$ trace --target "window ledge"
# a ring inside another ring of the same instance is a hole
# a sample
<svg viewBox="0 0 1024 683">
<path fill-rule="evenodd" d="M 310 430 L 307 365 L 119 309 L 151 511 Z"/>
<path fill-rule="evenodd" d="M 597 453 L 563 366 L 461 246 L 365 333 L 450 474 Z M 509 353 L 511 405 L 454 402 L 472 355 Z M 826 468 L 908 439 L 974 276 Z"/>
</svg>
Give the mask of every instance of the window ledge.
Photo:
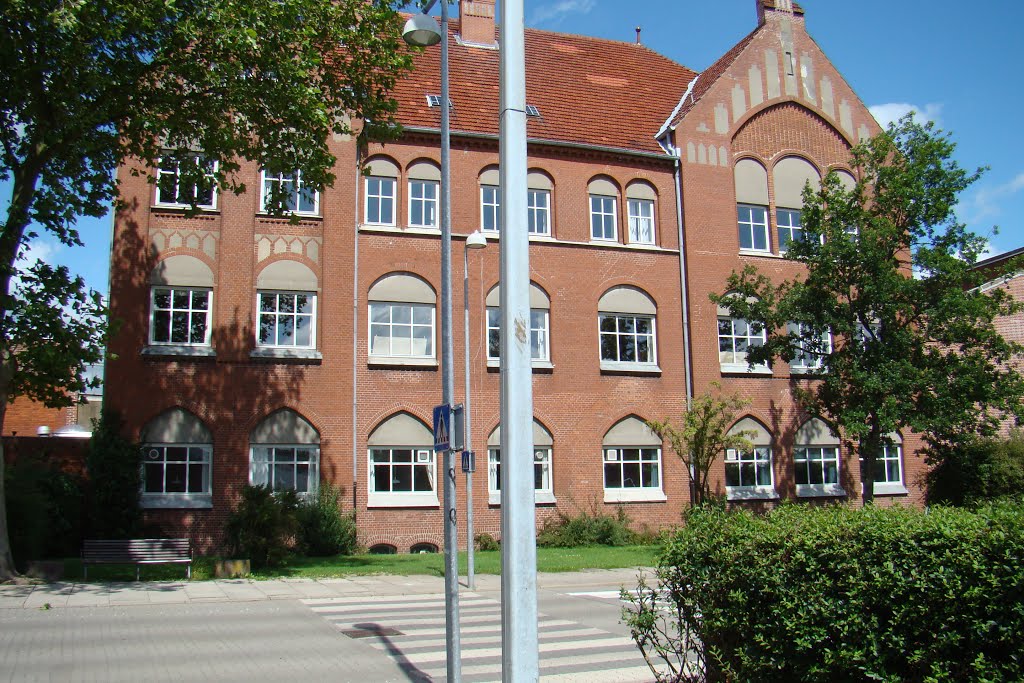
<svg viewBox="0 0 1024 683">
<path fill-rule="evenodd" d="M 265 212 L 257 212 L 256 217 L 260 219 L 279 220 L 289 221 L 293 218 L 300 221 L 302 220 L 323 221 L 323 214 L 316 213 L 294 212 L 286 212 L 279 214 L 273 214 Z"/>
<path fill-rule="evenodd" d="M 549 492 L 535 492 L 535 505 L 552 505 L 557 502 L 553 493 Z M 488 497 L 488 504 L 491 506 L 501 506 L 501 494 L 498 492 L 489 492 Z"/>
<path fill-rule="evenodd" d="M 212 494 L 141 494 L 140 499 L 140 507 L 144 509 L 213 509 Z"/>
<path fill-rule="evenodd" d="M 536 371 L 549 371 L 554 369 L 554 365 L 550 361 L 535 360 L 531 360 L 531 368 Z M 487 359 L 487 369 L 500 369 L 500 359 Z"/>
<path fill-rule="evenodd" d="M 632 242 L 624 244 L 624 248 L 641 251 L 663 251 L 657 244 L 649 243 L 639 243 L 641 242 L 633 243 Z"/>
<path fill-rule="evenodd" d="M 421 494 L 411 493 L 372 493 L 368 494 L 367 508 L 436 508 L 440 506 L 436 493 L 425 493 Z"/>
<path fill-rule="evenodd" d="M 779 500 L 779 495 L 773 487 L 727 487 L 727 500 L 732 501 L 757 500 Z"/>
<path fill-rule="evenodd" d="M 789 370 L 791 375 L 807 376 L 811 377 L 820 376 L 827 373 L 824 368 L 795 367 L 791 366 Z"/>
<path fill-rule="evenodd" d="M 876 483 L 874 486 L 874 495 L 908 495 L 909 493 L 908 489 L 900 483 Z"/>
<path fill-rule="evenodd" d="M 604 503 L 651 502 L 663 502 L 667 501 L 667 496 L 660 488 L 656 489 L 604 489 Z"/>
<path fill-rule="evenodd" d="M 756 365 L 752 367 L 746 364 L 739 364 L 721 363 L 720 368 L 721 374 L 733 374 L 754 375 L 771 376 L 773 373 L 772 369 L 768 367 Z"/>
<path fill-rule="evenodd" d="M 545 234 L 529 233 L 528 238 L 530 242 L 543 242 L 552 243 L 559 241 L 551 234 Z"/>
<path fill-rule="evenodd" d="M 416 367 L 426 369 L 436 369 L 438 366 L 438 361 L 433 358 L 390 357 L 380 356 L 371 356 L 368 360 L 368 365 L 372 367 Z"/>
<path fill-rule="evenodd" d="M 268 347 L 259 347 L 250 352 L 250 358 L 261 359 L 298 360 L 303 360 L 318 361 L 322 360 L 322 353 L 315 349 L 286 348 Z"/>
<path fill-rule="evenodd" d="M 408 234 L 414 234 L 438 236 L 441 235 L 441 231 L 439 227 L 419 226 L 408 226 L 401 232 Z"/>
<path fill-rule="evenodd" d="M 829 484 L 799 485 L 796 485 L 796 493 L 798 498 L 825 497 L 844 497 L 848 494 L 839 484 Z"/>
<path fill-rule="evenodd" d="M 785 258 L 784 257 L 773 253 L 769 251 L 739 249 L 739 255 L 743 256 L 779 259 Z"/>
<path fill-rule="evenodd" d="M 600 365 L 600 371 L 604 374 L 620 374 L 660 376 L 662 372 L 661 368 L 655 364 L 633 363 L 621 363 L 602 361 Z"/>
<path fill-rule="evenodd" d="M 157 203 L 151 205 L 151 211 L 160 211 L 168 213 L 182 214 L 188 211 L 191 207 L 187 205 L 177 204 L 161 204 Z M 215 206 L 205 206 L 201 205 L 196 207 L 197 215 L 215 215 L 220 213 L 219 209 Z"/>
<path fill-rule="evenodd" d="M 158 344 L 144 346 L 141 351 L 141 355 L 146 356 L 166 356 L 189 357 L 215 357 L 216 353 L 212 346 L 205 345 L 203 346 L 182 345 L 171 344 L 165 345 Z"/>
</svg>

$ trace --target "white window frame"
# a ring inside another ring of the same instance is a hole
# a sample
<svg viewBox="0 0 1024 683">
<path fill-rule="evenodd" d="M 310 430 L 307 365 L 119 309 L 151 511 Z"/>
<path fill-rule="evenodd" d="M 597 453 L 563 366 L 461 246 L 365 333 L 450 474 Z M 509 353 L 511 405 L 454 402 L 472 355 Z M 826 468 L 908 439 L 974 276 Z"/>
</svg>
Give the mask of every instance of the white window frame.
<svg viewBox="0 0 1024 683">
<path fill-rule="evenodd" d="M 319 204 L 320 194 L 317 190 L 313 192 L 313 210 L 299 208 L 302 206 L 301 198 L 305 189 L 301 170 L 275 173 L 261 169 L 261 186 L 260 206 L 262 212 L 270 212 L 267 203 L 270 199 L 270 194 L 267 189 L 269 185 L 275 183 L 281 185 L 285 183 L 293 183 L 294 190 L 290 195 L 294 200 L 294 204 L 282 207 L 284 211 L 295 215 L 310 216 L 319 216 Z"/>
<path fill-rule="evenodd" d="M 552 450 L 549 446 L 534 447 L 534 488 L 535 504 L 550 504 L 556 502 L 553 489 Z M 490 447 L 488 451 L 488 493 L 490 505 L 500 505 L 501 501 L 500 478 L 500 448 Z M 541 482 L 538 486 L 538 477 Z"/>
<path fill-rule="evenodd" d="M 793 452 L 794 470 L 794 480 L 798 497 L 835 496 L 841 496 L 846 495 L 840 484 L 841 470 L 841 453 L 839 445 L 796 444 Z M 834 467 L 835 476 L 833 481 L 827 481 L 828 467 L 831 463 Z M 812 482 L 816 478 L 820 478 L 821 482 Z M 801 478 L 807 479 L 804 483 L 799 482 Z M 820 473 L 820 477 L 812 476 Z M 806 476 L 801 477 L 800 472 Z"/>
<path fill-rule="evenodd" d="M 739 203 L 737 207 L 737 218 L 740 252 L 760 253 L 771 253 L 771 245 L 768 221 L 768 207 L 761 205 Z M 749 246 L 743 246 L 745 229 L 750 235 Z M 764 244 L 763 248 L 757 246 L 757 235 L 762 237 Z M 742 213 L 745 210 L 749 212 L 749 216 L 745 221 Z M 756 220 L 755 212 L 759 212 L 761 220 Z"/>
<path fill-rule="evenodd" d="M 172 285 L 164 286 L 151 286 L 150 296 L 149 344 L 156 346 L 193 347 L 209 347 L 211 343 L 211 321 L 213 306 L 213 293 L 211 288 L 176 286 Z M 175 315 L 183 315 L 188 316 L 189 339 L 185 341 L 176 341 L 172 339 L 173 323 Z M 167 312 L 168 341 L 157 341 L 156 337 L 158 312 Z M 192 330 L 194 325 L 199 323 L 200 318 L 205 329 L 202 342 L 192 341 Z M 170 298 L 170 308 L 157 307 L 157 292 L 169 292 Z M 194 308 L 194 297 L 196 293 L 206 293 L 206 310 Z M 184 308 L 176 306 L 175 298 L 178 293 L 188 293 L 188 302 Z"/>
<path fill-rule="evenodd" d="M 151 443 L 143 445 L 140 467 L 141 487 L 140 506 L 144 508 L 212 508 L 212 446 L 208 444 L 176 443 Z M 167 491 L 167 474 L 168 462 L 185 466 L 185 491 Z M 148 467 L 162 462 L 162 485 L 159 491 L 148 491 L 148 485 L 152 483 L 147 476 Z M 196 462 L 201 469 L 202 484 L 200 491 L 188 491 L 188 470 L 196 465 L 191 464 Z M 168 449 L 185 449 L 185 459 L 167 460 Z M 199 456 L 194 461 L 193 456 Z"/>
<path fill-rule="evenodd" d="M 500 233 L 501 227 L 501 191 L 500 186 L 492 185 L 480 185 L 480 191 L 481 213 L 481 230 L 490 233 Z M 488 225 L 488 218 L 492 219 L 489 227 Z"/>
<path fill-rule="evenodd" d="M 820 373 L 824 365 L 824 357 L 832 353 L 832 337 L 830 331 L 825 331 L 820 338 L 822 353 L 814 353 L 798 348 L 793 358 L 789 363 L 791 374 L 809 374 Z M 792 322 L 787 325 L 790 334 L 795 335 L 798 340 L 802 339 L 805 324 L 797 322 Z"/>
<path fill-rule="evenodd" d="M 603 446 L 602 451 L 602 480 L 605 503 L 615 502 L 666 501 L 663 488 L 664 476 L 662 462 L 662 448 L 654 446 Z M 625 486 L 625 466 L 627 462 L 636 463 L 639 468 L 640 482 L 638 486 Z M 644 485 L 644 464 L 656 463 L 657 483 Z M 608 466 L 618 467 L 620 486 L 608 486 Z M 636 459 L 631 458 L 627 461 L 624 455 L 632 455 L 635 450 Z"/>
<path fill-rule="evenodd" d="M 549 344 L 550 314 L 548 309 L 541 309 L 531 308 L 530 325 L 531 365 L 541 367 L 545 367 L 550 364 L 550 348 Z M 491 306 L 486 308 L 486 320 L 487 360 L 489 365 L 497 367 L 500 362 L 500 311 L 498 307 Z M 492 339 L 496 340 L 498 347 L 498 352 L 494 353 L 492 347 Z"/>
<path fill-rule="evenodd" d="M 785 254 L 788 250 L 788 244 L 791 242 L 800 241 L 805 238 L 805 233 L 802 226 L 802 218 L 801 211 L 797 209 L 781 208 L 777 208 L 776 213 L 776 223 L 779 251 L 780 254 Z"/>
<path fill-rule="evenodd" d="M 368 225 L 395 226 L 396 222 L 397 181 L 395 177 L 385 176 L 366 176 L 364 183 L 364 223 Z M 376 200 L 377 211 L 375 216 L 371 216 L 371 200 Z M 386 190 L 390 190 L 389 194 Z"/>
<path fill-rule="evenodd" d="M 368 326 L 368 349 L 371 359 L 395 358 L 412 359 L 434 359 L 436 355 L 436 310 L 433 304 L 402 302 L 370 301 L 369 305 Z M 388 354 L 374 353 L 373 342 L 375 338 L 373 332 L 375 326 L 388 328 L 389 332 L 386 336 L 388 340 Z M 396 337 L 393 332 L 396 327 L 409 329 L 409 353 L 396 352 L 394 341 Z M 417 338 L 414 333 L 417 328 L 428 328 L 430 334 L 426 337 L 429 342 L 429 349 L 427 353 L 421 354 L 413 353 L 415 346 L 414 342 Z M 409 308 L 409 322 L 395 322 L 395 310 L 401 308 Z M 416 322 L 417 310 L 429 309 L 430 315 L 430 323 Z M 375 321 L 375 310 L 387 306 L 388 314 L 388 321 Z"/>
<path fill-rule="evenodd" d="M 614 242 L 618 240 L 617 227 L 617 197 L 608 195 L 590 194 L 589 196 L 591 239 L 595 241 Z M 611 235 L 607 235 L 610 222 Z M 600 234 L 596 234 L 598 226 L 600 226 Z"/>
<path fill-rule="evenodd" d="M 656 317 L 649 315 L 622 313 L 600 312 L 598 318 L 598 325 L 600 364 L 603 368 L 609 369 L 624 368 L 650 368 L 657 367 L 657 348 Z M 621 347 L 620 343 L 623 338 L 633 338 L 633 346 L 636 356 L 632 359 L 622 359 L 621 354 Z M 604 358 L 604 342 L 606 337 L 615 339 L 616 358 Z M 647 339 L 649 352 L 649 358 L 640 361 L 640 343 L 641 339 Z M 649 322 L 649 333 L 636 332 L 636 328 L 639 321 Z M 615 330 L 604 330 L 604 324 L 606 320 L 614 320 Z M 626 321 L 632 321 L 633 331 L 621 329 Z"/>
<path fill-rule="evenodd" d="M 439 224 L 439 183 L 436 181 L 413 178 L 408 181 L 409 203 L 409 210 L 408 223 L 409 227 L 424 228 L 437 228 Z M 414 208 L 418 206 L 423 219 L 417 222 L 414 218 L 416 212 Z M 432 189 L 432 196 L 426 191 Z"/>
<path fill-rule="evenodd" d="M 258 290 L 257 295 L 257 302 L 256 347 L 261 348 L 316 349 L 317 305 L 317 292 L 277 290 Z M 278 339 L 282 320 L 292 320 L 293 343 L 280 343 Z M 275 322 L 274 342 L 265 342 L 262 338 L 263 322 L 264 316 L 273 318 Z M 308 320 L 309 326 L 309 342 L 305 344 L 299 344 L 295 333 L 300 319 Z M 298 312 L 294 304 L 299 296 L 305 296 L 311 302 L 311 310 L 307 312 Z M 263 311 L 263 304 L 264 298 L 274 296 L 275 308 L 271 311 Z M 291 298 L 293 302 L 293 311 L 281 311 L 281 305 L 282 298 Z"/>
<path fill-rule="evenodd" d="M 725 457 L 725 482 L 727 499 L 732 500 L 755 499 L 773 499 L 778 497 L 775 489 L 773 453 L 771 446 L 755 446 L 750 449 L 727 449 Z M 744 466 L 753 466 L 753 482 L 748 484 L 743 481 Z M 741 483 L 737 485 L 729 485 L 729 473 L 731 468 L 736 468 L 736 475 Z M 769 484 L 758 483 L 765 468 L 767 468 Z"/>
<path fill-rule="evenodd" d="M 290 490 L 295 491 L 300 498 L 310 499 L 316 496 L 319 484 L 320 447 L 309 444 L 277 444 L 273 445 L 260 444 L 250 447 L 250 460 L 249 483 L 255 486 L 264 486 L 275 492 Z M 293 484 L 298 481 L 298 472 L 304 466 L 306 470 L 306 491 L 300 491 L 295 486 L 287 487 L 279 485 L 278 476 L 278 468 L 291 468 Z M 308 459 L 304 461 L 299 459 L 299 451 L 308 451 Z M 292 459 L 287 459 L 288 451 L 292 451 Z"/>
<path fill-rule="evenodd" d="M 528 201 L 527 205 L 528 217 L 528 234 L 536 236 L 551 236 L 551 191 L 544 189 L 528 189 Z M 538 229 L 539 225 L 544 229 Z"/>
<path fill-rule="evenodd" d="M 649 199 L 629 198 L 627 202 L 628 212 L 629 240 L 631 244 L 655 245 L 654 201 Z"/>
<path fill-rule="evenodd" d="M 168 157 L 162 157 L 157 160 L 155 198 L 155 205 L 160 207 L 179 208 L 190 208 L 190 203 L 178 201 L 181 197 L 180 176 L 180 162 Z M 189 157 L 196 164 L 205 163 L 209 164 L 209 170 L 204 174 L 210 185 L 210 201 L 205 203 L 196 203 L 197 208 L 208 210 L 217 210 L 218 188 L 216 183 L 215 176 L 218 166 L 216 161 L 208 162 L 199 155 L 194 155 Z M 163 198 L 162 186 L 171 178 L 173 178 L 174 190 L 174 201 L 168 201 Z M 191 185 L 192 194 L 199 194 L 197 185 Z"/>
<path fill-rule="evenodd" d="M 368 474 L 367 478 L 368 498 L 368 507 L 439 507 L 437 490 L 438 486 L 436 456 L 431 446 L 420 446 L 370 446 L 367 451 Z M 395 491 L 390 489 L 394 476 L 393 471 L 396 466 L 411 468 L 410 479 L 411 491 Z M 415 491 L 416 467 L 426 468 L 431 490 Z M 389 490 L 376 490 L 376 470 L 377 466 L 389 468 Z M 411 459 L 407 462 L 394 460 L 396 451 L 410 451 Z M 377 462 L 373 459 L 375 451 L 388 454 L 390 460 Z"/>
<path fill-rule="evenodd" d="M 759 333 L 753 332 L 754 326 L 744 319 L 724 316 L 718 316 L 718 343 L 720 370 L 723 373 L 771 374 L 771 369 L 766 365 L 755 365 L 751 367 L 746 360 L 746 350 L 740 351 L 736 347 L 743 346 L 747 348 L 752 345 L 763 345 L 766 341 L 766 330 L 762 329 Z M 740 323 L 746 328 L 747 332 L 743 334 L 737 334 L 737 327 Z M 722 352 L 731 354 L 732 359 L 728 361 L 722 361 Z M 729 334 L 723 334 L 722 323 L 729 323 Z M 729 350 L 723 351 L 723 343 L 728 339 Z M 752 340 L 758 340 L 760 344 L 752 344 Z"/>
<path fill-rule="evenodd" d="M 875 460 L 876 468 L 880 468 L 885 476 L 882 480 L 874 479 L 875 473 L 872 474 L 875 495 L 903 495 L 908 493 L 905 484 L 904 462 L 901 444 L 883 444 L 882 451 Z M 896 463 L 898 474 L 898 479 L 890 479 L 888 463 Z"/>
</svg>

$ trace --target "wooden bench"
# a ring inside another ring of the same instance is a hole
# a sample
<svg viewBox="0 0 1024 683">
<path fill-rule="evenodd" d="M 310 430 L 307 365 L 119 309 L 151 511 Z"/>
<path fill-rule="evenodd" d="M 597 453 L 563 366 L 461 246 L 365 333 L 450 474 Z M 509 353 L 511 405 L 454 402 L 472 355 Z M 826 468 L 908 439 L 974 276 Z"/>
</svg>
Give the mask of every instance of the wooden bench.
<svg viewBox="0 0 1024 683">
<path fill-rule="evenodd" d="M 82 555 L 83 577 L 87 579 L 88 565 L 93 564 L 136 564 L 136 580 L 139 580 L 139 571 L 142 564 L 187 564 L 187 577 L 191 579 L 191 569 L 192 555 L 188 538 L 172 538 L 168 539 L 87 540 L 83 541 Z"/>
</svg>

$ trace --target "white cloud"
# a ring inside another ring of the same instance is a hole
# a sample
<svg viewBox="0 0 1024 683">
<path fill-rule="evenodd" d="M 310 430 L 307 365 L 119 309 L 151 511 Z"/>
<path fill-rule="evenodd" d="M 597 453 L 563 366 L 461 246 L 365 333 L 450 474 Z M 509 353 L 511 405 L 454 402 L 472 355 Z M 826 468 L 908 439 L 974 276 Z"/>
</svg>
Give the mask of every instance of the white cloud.
<svg viewBox="0 0 1024 683">
<path fill-rule="evenodd" d="M 1015 200 L 1015 196 L 1024 191 L 1024 172 L 1021 172 L 1007 182 L 993 186 L 983 186 L 978 189 L 967 199 L 962 208 L 958 211 L 963 221 L 974 224 L 998 216 L 1002 213 L 1003 205 L 1010 201 Z"/>
<path fill-rule="evenodd" d="M 931 103 L 921 106 L 908 103 L 886 103 L 868 107 L 870 112 L 882 128 L 887 128 L 889 124 L 896 121 L 903 116 L 911 112 L 915 112 L 915 119 L 919 121 L 931 121 L 941 127 L 940 115 L 943 107 L 942 103 Z"/>
<path fill-rule="evenodd" d="M 527 23 L 531 26 L 546 24 L 555 25 L 560 23 L 563 19 L 572 14 L 587 14 L 593 9 L 596 0 L 554 0 L 554 1 L 541 4 L 533 10 Z"/>
</svg>

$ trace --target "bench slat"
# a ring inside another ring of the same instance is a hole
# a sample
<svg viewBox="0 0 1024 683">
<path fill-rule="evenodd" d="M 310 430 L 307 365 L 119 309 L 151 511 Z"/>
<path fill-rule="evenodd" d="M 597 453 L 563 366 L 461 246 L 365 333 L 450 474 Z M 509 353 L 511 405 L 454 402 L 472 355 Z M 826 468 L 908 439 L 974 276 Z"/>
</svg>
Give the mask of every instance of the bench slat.
<svg viewBox="0 0 1024 683">
<path fill-rule="evenodd" d="M 83 568 L 87 578 L 87 564 L 136 564 L 138 580 L 138 565 L 143 564 L 188 564 L 187 572 L 190 579 L 192 557 L 189 539 L 121 539 L 109 540 L 99 539 L 83 541 L 82 556 Z"/>
</svg>

